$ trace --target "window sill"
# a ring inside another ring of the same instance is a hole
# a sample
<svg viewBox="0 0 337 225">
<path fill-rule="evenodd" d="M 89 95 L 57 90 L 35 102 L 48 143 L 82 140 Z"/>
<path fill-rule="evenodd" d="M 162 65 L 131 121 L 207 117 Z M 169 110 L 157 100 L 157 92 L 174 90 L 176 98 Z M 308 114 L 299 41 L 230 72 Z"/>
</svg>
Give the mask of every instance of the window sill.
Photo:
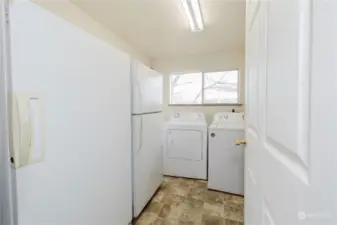
<svg viewBox="0 0 337 225">
<path fill-rule="evenodd" d="M 241 103 L 225 103 L 221 104 L 168 104 L 168 106 L 242 106 L 245 104 Z"/>
</svg>

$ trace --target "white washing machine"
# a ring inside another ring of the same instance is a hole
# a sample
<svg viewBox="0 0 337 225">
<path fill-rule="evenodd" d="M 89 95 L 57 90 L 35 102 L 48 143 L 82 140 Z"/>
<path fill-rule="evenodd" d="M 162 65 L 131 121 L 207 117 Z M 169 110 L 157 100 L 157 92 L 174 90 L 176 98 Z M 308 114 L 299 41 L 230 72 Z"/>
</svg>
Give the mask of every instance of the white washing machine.
<svg viewBox="0 0 337 225">
<path fill-rule="evenodd" d="M 165 175 L 201 179 L 207 179 L 207 123 L 205 119 L 204 114 L 195 112 L 181 112 L 177 113 L 174 113 L 166 125 L 163 158 L 163 170 Z"/>
<path fill-rule="evenodd" d="M 238 122 L 242 121 L 243 118 L 243 121 L 245 117 L 244 113 L 226 112 L 219 112 L 214 114 L 212 124 L 213 124 L 217 122 L 224 121 L 222 120 L 227 121 L 229 117 L 231 117 L 230 120 L 231 122 L 240 121 Z"/>
<path fill-rule="evenodd" d="M 242 195 L 244 194 L 244 146 L 235 144 L 235 140 L 243 140 L 245 136 L 244 129 L 245 124 L 244 121 L 244 113 L 219 113 L 214 118 L 213 122 L 209 128 L 209 148 L 208 181 L 208 188 L 211 189 L 235 194 Z"/>
</svg>

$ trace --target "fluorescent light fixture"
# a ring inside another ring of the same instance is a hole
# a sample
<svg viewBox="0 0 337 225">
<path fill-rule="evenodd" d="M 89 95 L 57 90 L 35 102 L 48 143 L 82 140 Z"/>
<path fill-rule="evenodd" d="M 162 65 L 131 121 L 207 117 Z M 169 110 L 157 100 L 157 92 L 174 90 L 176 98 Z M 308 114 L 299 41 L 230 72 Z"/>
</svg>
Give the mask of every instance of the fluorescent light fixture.
<svg viewBox="0 0 337 225">
<path fill-rule="evenodd" d="M 181 0 L 185 14 L 186 14 L 192 32 L 200 31 L 204 30 L 204 25 L 201 11 L 200 7 L 200 3 L 199 0 Z"/>
</svg>

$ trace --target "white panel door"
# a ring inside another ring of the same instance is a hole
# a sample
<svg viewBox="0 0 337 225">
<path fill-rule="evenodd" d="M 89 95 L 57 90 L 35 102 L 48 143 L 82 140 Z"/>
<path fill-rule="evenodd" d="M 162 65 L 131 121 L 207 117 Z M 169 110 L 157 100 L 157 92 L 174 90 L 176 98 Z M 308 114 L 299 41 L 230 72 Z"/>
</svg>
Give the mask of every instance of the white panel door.
<svg viewBox="0 0 337 225">
<path fill-rule="evenodd" d="M 132 111 L 133 114 L 141 114 L 145 113 L 158 112 L 162 111 L 163 80 L 163 76 L 157 72 L 149 68 L 137 61 L 133 61 L 132 66 L 132 85 L 133 89 L 132 94 L 133 98 L 132 100 L 133 104 Z"/>
<path fill-rule="evenodd" d="M 337 62 L 337 0 L 273 0 L 271 1 L 258 1 L 257 5 L 247 6 L 247 14 L 253 16 L 247 17 L 246 44 L 246 65 L 247 105 L 246 112 L 247 116 L 246 131 L 247 142 L 245 158 L 245 225 L 337 225 L 337 145 L 335 141 L 337 132 Z"/>
<path fill-rule="evenodd" d="M 10 76 L 8 63 L 9 57 L 8 31 L 7 25 L 5 21 L 5 7 L 7 7 L 8 1 L 0 0 L 0 225 L 11 225 L 15 224 L 16 220 L 14 216 L 15 197 L 14 186 L 15 185 L 14 170 L 11 166 L 10 162 L 9 145 L 9 130 L 8 103 L 7 101 L 10 90 Z"/>
</svg>

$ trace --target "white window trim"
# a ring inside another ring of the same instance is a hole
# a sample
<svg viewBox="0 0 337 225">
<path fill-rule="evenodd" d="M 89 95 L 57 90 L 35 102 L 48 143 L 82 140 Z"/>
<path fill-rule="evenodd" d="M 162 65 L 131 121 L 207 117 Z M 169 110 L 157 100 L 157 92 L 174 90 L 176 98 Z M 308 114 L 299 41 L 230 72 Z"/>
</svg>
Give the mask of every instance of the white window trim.
<svg viewBox="0 0 337 225">
<path fill-rule="evenodd" d="M 234 69 L 230 69 L 214 71 L 200 72 L 187 72 L 181 73 L 183 72 L 177 73 L 171 73 L 169 79 L 169 86 L 170 84 L 169 93 L 169 102 L 168 106 L 242 106 L 243 104 L 241 101 L 241 74 L 240 69 L 236 68 Z M 204 86 L 205 78 L 204 74 L 207 73 L 215 72 L 234 71 L 234 70 L 238 71 L 238 81 L 237 85 L 238 91 L 238 103 L 221 103 L 217 104 L 211 103 L 213 104 L 204 103 Z M 184 74 L 188 74 L 189 73 L 201 73 L 202 77 L 202 81 L 201 100 L 202 103 L 198 104 L 173 104 L 171 103 L 172 93 L 171 76 L 174 75 Z"/>
</svg>

